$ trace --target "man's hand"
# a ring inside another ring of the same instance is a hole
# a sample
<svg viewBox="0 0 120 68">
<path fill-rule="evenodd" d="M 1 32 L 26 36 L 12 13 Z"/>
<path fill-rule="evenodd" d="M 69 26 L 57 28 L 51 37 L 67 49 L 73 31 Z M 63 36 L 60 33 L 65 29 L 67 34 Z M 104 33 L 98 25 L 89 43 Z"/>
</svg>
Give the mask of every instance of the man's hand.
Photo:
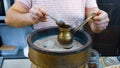
<svg viewBox="0 0 120 68">
<path fill-rule="evenodd" d="M 33 24 L 36 24 L 40 22 L 43 22 L 47 21 L 46 14 L 47 16 L 47 14 L 46 10 L 42 8 L 37 6 L 33 6 L 29 11 L 32 21 L 33 19 Z"/>
<path fill-rule="evenodd" d="M 91 27 L 93 27 L 93 30 L 97 31 L 95 32 L 100 32 L 106 29 L 108 25 L 109 20 L 108 15 L 105 11 L 100 10 L 96 12 L 93 13 L 97 15 L 93 17 L 93 24 L 92 22 Z"/>
</svg>

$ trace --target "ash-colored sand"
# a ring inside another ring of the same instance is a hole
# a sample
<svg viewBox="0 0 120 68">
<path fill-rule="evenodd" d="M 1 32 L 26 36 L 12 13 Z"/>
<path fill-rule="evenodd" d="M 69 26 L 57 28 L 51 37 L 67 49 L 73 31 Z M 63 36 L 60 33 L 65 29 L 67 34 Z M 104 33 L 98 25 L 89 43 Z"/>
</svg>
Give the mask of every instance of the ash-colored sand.
<svg viewBox="0 0 120 68">
<path fill-rule="evenodd" d="M 57 40 L 57 36 L 55 34 L 54 36 L 50 36 L 42 39 L 36 40 L 33 44 L 38 47 L 41 48 L 48 50 L 55 51 L 65 51 L 72 50 L 82 47 L 83 45 L 79 42 L 75 40 L 74 39 L 72 44 L 69 44 L 73 46 L 71 49 L 64 49 L 60 43 L 59 45 L 59 42 Z"/>
</svg>

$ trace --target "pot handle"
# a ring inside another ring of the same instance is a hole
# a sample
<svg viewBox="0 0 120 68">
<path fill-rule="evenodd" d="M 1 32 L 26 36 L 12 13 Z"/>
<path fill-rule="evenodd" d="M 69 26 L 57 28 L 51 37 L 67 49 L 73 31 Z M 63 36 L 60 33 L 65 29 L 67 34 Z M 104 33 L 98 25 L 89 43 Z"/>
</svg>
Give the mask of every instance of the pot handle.
<svg viewBox="0 0 120 68">
<path fill-rule="evenodd" d="M 73 34 L 75 34 L 75 32 L 76 32 L 82 27 L 91 19 L 95 16 L 95 14 L 91 14 L 83 23 L 73 30 Z"/>
</svg>

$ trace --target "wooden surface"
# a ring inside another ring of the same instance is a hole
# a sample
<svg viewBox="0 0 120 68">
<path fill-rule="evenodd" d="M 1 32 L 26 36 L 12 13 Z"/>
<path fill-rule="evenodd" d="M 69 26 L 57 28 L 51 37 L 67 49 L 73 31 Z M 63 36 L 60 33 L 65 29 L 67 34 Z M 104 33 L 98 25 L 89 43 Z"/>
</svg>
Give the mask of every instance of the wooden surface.
<svg viewBox="0 0 120 68">
<path fill-rule="evenodd" d="M 0 50 L 13 50 L 17 47 L 16 46 L 12 46 L 2 45 L 0 48 Z"/>
</svg>

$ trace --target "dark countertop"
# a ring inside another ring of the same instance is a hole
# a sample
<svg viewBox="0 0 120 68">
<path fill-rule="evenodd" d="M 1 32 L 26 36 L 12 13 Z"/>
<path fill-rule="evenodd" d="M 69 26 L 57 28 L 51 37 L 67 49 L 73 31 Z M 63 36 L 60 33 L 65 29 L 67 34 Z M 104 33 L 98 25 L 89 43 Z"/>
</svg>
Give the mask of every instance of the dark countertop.
<svg viewBox="0 0 120 68">
<path fill-rule="evenodd" d="M 26 59 L 28 57 L 25 57 L 22 49 L 20 49 L 16 55 L 9 55 L 1 56 L 5 59 Z"/>
</svg>

